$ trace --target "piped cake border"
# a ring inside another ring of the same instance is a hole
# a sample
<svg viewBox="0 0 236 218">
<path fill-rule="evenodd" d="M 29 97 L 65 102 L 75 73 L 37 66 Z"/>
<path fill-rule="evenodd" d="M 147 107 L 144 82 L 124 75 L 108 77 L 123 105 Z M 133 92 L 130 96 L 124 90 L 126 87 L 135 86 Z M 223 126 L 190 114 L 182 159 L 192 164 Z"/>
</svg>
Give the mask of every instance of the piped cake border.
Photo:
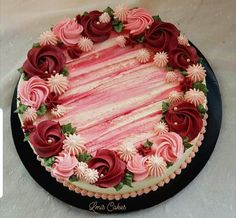
<svg viewBox="0 0 236 218">
<path fill-rule="evenodd" d="M 94 197 L 97 199 L 102 198 L 100 199 L 107 200 L 117 200 L 126 199 L 130 197 L 135 198 L 136 196 L 140 196 L 143 194 L 147 194 L 151 191 L 155 191 L 160 187 L 162 187 L 170 182 L 170 180 L 175 179 L 176 176 L 181 174 L 182 170 L 186 168 L 188 164 L 190 164 L 193 158 L 194 158 L 200 147 L 204 138 L 204 134 L 206 131 L 207 121 L 208 115 L 207 112 L 204 116 L 203 121 L 203 126 L 200 132 L 200 136 L 198 138 L 195 145 L 193 146 L 192 151 L 190 154 L 180 166 L 178 169 L 177 169 L 167 177 L 162 180 L 156 184 L 139 190 L 138 191 L 134 191 L 121 194 L 108 194 L 95 192 L 79 188 L 79 187 L 65 180 L 57 178 L 54 177 L 51 172 L 51 168 L 47 166 L 44 164 L 44 160 L 37 155 L 37 154 L 33 149 L 33 151 L 37 156 L 37 160 L 40 161 L 42 166 L 45 167 L 46 171 L 50 172 L 52 177 L 56 179 L 56 181 L 63 184 L 63 186 L 68 187 L 68 189 L 82 195 L 83 196 Z M 206 110 L 208 110 L 207 104 L 206 106 Z"/>
</svg>

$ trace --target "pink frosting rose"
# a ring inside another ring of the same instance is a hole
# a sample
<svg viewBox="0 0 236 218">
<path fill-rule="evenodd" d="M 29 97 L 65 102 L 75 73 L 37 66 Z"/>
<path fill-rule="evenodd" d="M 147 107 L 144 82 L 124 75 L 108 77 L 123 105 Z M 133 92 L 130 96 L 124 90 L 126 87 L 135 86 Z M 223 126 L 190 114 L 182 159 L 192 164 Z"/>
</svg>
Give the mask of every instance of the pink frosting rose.
<svg viewBox="0 0 236 218">
<path fill-rule="evenodd" d="M 125 29 L 130 30 L 130 33 L 133 35 L 137 35 L 141 34 L 144 30 L 154 22 L 154 20 L 151 15 L 148 11 L 142 8 L 136 8 L 138 9 L 133 9 L 128 13 L 127 20 L 127 24 L 125 24 Z"/>
<path fill-rule="evenodd" d="M 52 175 L 56 177 L 67 179 L 68 178 L 74 174 L 74 168 L 77 166 L 78 162 L 77 158 L 75 156 L 71 156 L 67 153 L 61 153 L 60 155 L 56 157 L 56 160 L 54 165 L 53 166 Z"/>
<path fill-rule="evenodd" d="M 34 108 L 37 109 L 39 108 L 41 104 L 45 103 L 46 100 L 49 94 L 49 89 L 45 81 L 37 76 L 32 76 L 28 81 L 24 81 L 20 83 L 19 88 L 19 95 L 21 103 L 22 103 L 29 106 Z"/>
<path fill-rule="evenodd" d="M 65 18 L 54 26 L 53 29 L 53 33 L 66 45 L 71 46 L 76 44 L 79 42 L 80 36 L 83 30 L 83 26 L 77 23 L 77 22 L 75 19 Z"/>
<path fill-rule="evenodd" d="M 173 163 L 181 157 L 184 151 L 183 141 L 181 137 L 176 133 L 172 132 L 168 132 L 157 137 L 154 142 L 154 145 L 151 147 L 157 156 L 163 157 L 163 159 L 167 162 Z"/>
<path fill-rule="evenodd" d="M 148 177 L 148 170 L 145 164 L 147 157 L 142 157 L 141 155 L 137 154 L 131 159 L 133 160 L 128 161 L 127 165 L 127 169 L 131 172 L 133 173 L 134 177 L 133 176 L 134 181 L 141 181 Z"/>
</svg>

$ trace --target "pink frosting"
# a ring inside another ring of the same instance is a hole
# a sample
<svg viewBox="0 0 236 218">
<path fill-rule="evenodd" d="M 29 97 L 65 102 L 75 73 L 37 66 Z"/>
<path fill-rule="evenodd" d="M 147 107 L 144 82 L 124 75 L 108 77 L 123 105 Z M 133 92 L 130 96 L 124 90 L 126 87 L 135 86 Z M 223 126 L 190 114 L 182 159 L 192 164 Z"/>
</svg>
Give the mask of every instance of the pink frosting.
<svg viewBox="0 0 236 218">
<path fill-rule="evenodd" d="M 145 163 L 147 159 L 147 158 L 142 156 L 138 154 L 131 159 L 133 160 L 128 161 L 127 165 L 127 169 L 134 174 L 134 178 L 133 176 L 134 181 L 141 181 L 145 179 L 148 175 L 149 174 Z"/>
<path fill-rule="evenodd" d="M 173 163 L 181 157 L 184 151 L 183 141 L 181 137 L 177 133 L 171 132 L 169 132 L 162 135 L 161 135 L 155 139 L 154 144 L 152 147 L 152 149 L 155 153 L 158 156 L 163 157 L 163 159 L 167 162 Z"/>
<path fill-rule="evenodd" d="M 138 35 L 142 33 L 147 27 L 148 26 L 150 26 L 154 21 L 150 13 L 146 10 L 142 8 L 136 8 L 138 9 L 134 9 L 129 12 L 127 18 L 127 24 L 125 24 L 125 29 L 130 30 L 130 33 L 134 35 Z"/>
<path fill-rule="evenodd" d="M 19 88 L 19 95 L 21 103 L 22 103 L 29 106 L 34 108 L 37 109 L 39 108 L 41 104 L 45 103 L 46 100 L 49 93 L 49 89 L 45 81 L 40 78 L 37 76 L 32 76 L 28 81 L 24 81 L 20 83 Z"/>
<path fill-rule="evenodd" d="M 53 32 L 64 44 L 69 46 L 74 45 L 78 43 L 80 38 L 80 34 L 82 33 L 83 29 L 82 25 L 78 24 L 76 20 L 74 19 L 66 18 L 62 20 L 53 27 Z"/>
<path fill-rule="evenodd" d="M 56 161 L 53 167 L 52 174 L 53 176 L 61 178 L 68 178 L 74 174 L 74 168 L 77 166 L 78 162 L 77 158 L 75 156 L 71 156 L 67 153 L 61 153 L 60 155 L 56 157 Z"/>
</svg>

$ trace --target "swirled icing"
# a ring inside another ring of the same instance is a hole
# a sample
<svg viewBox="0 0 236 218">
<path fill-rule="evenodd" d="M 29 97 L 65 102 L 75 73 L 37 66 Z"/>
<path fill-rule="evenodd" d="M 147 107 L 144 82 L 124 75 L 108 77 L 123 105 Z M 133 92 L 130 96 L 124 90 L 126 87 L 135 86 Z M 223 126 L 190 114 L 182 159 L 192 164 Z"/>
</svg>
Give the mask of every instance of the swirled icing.
<svg viewBox="0 0 236 218">
<path fill-rule="evenodd" d="M 148 175 L 149 174 L 147 168 L 146 163 L 147 157 L 144 157 L 138 154 L 136 154 L 132 159 L 128 161 L 127 165 L 127 169 L 131 172 L 133 173 L 134 177 L 133 176 L 134 181 L 141 181 L 145 179 Z"/>
<path fill-rule="evenodd" d="M 22 81 L 19 86 L 19 97 L 22 103 L 29 106 L 34 108 L 37 110 L 40 106 L 41 104 L 45 103 L 46 100 L 49 93 L 49 89 L 45 81 L 40 78 L 37 76 L 33 76 L 27 81 Z"/>
<path fill-rule="evenodd" d="M 130 30 L 130 33 L 134 35 L 138 35 L 142 33 L 147 27 L 148 26 L 150 26 L 154 21 L 152 17 L 148 11 L 142 8 L 136 8 L 138 9 L 134 9 L 130 10 L 130 11 L 127 16 L 127 24 L 125 24 L 125 29 Z"/>
<path fill-rule="evenodd" d="M 52 175 L 56 177 L 63 178 L 68 178 L 74 174 L 74 168 L 77 166 L 78 162 L 77 158 L 74 156 L 70 156 L 70 154 L 66 153 L 61 153 L 60 155 L 56 157 L 56 160 L 54 166 L 53 165 Z"/>
<path fill-rule="evenodd" d="M 83 29 L 82 25 L 78 24 L 76 20 L 75 19 L 65 18 L 56 24 L 53 28 L 53 32 L 64 44 L 69 46 L 77 44 L 80 38 L 80 34 L 82 33 Z"/>
<path fill-rule="evenodd" d="M 154 142 L 154 145 L 151 147 L 155 154 L 156 155 L 163 158 L 166 162 L 174 163 L 177 160 L 183 155 L 184 150 L 183 141 L 182 139 L 177 133 L 173 132 L 168 132 L 157 137 Z"/>
</svg>

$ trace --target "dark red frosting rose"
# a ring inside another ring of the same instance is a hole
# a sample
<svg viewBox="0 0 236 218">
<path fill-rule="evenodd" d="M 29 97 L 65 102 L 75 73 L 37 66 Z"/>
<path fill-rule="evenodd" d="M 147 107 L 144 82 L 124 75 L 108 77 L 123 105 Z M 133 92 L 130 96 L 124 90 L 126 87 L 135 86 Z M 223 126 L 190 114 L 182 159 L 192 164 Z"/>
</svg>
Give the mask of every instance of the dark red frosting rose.
<svg viewBox="0 0 236 218">
<path fill-rule="evenodd" d="M 77 46 L 71 46 L 73 47 L 68 47 L 67 50 L 67 52 L 70 57 L 70 58 L 74 59 L 79 58 L 82 53 L 81 49 Z"/>
<path fill-rule="evenodd" d="M 112 187 L 113 187 L 119 184 L 123 179 L 125 174 L 126 164 L 122 161 L 119 158 L 115 152 L 107 149 L 102 149 L 97 151 L 96 156 L 89 160 L 88 164 L 89 168 L 95 169 L 98 170 L 100 176 L 97 182 L 96 183 L 97 186 L 105 188 Z"/>
<path fill-rule="evenodd" d="M 96 43 L 98 42 L 102 42 L 108 39 L 110 35 L 112 30 L 112 26 L 111 22 L 107 23 L 100 23 L 99 21 L 99 17 L 102 13 L 103 12 L 96 11 L 92 11 L 87 14 L 83 15 L 80 19 L 80 24 L 83 26 L 84 30 L 82 34 L 82 35 L 86 36 Z"/>
<path fill-rule="evenodd" d="M 25 121 L 23 124 L 22 128 L 25 133 L 30 133 L 34 131 L 35 131 L 36 127 L 33 123 L 32 121 Z"/>
<path fill-rule="evenodd" d="M 164 115 L 167 125 L 168 123 L 169 130 L 177 133 L 182 137 L 188 137 L 189 141 L 193 140 L 199 133 L 200 132 L 203 125 L 202 117 L 194 105 L 190 103 L 186 102 L 180 102 L 174 104 L 170 106 L 168 110 Z"/>
<path fill-rule="evenodd" d="M 58 95 L 53 92 L 50 92 L 48 96 L 45 103 L 47 108 L 47 109 L 51 109 L 56 107 L 57 105 L 62 103 L 63 102 L 59 99 L 59 95 Z"/>
<path fill-rule="evenodd" d="M 177 37 L 179 36 L 180 32 L 174 25 L 170 23 L 166 23 L 161 21 L 155 21 L 145 33 L 145 40 L 151 47 L 155 48 L 158 52 L 163 51 L 167 51 L 167 52 L 172 48 L 177 46 L 178 42 Z"/>
<path fill-rule="evenodd" d="M 175 68 L 179 68 L 185 70 L 187 69 L 189 65 L 196 64 L 198 61 L 199 60 L 196 49 L 194 47 L 190 46 L 187 46 L 179 45 L 175 48 L 171 49 L 168 55 L 170 65 Z"/>
<path fill-rule="evenodd" d="M 41 122 L 40 122 L 36 128 L 36 130 L 30 134 L 29 140 L 31 144 L 32 144 L 36 151 L 39 156 L 44 158 L 46 157 L 50 157 L 54 155 L 57 155 L 62 149 L 63 141 L 65 138 L 63 134 L 61 133 L 61 129 L 59 123 L 54 121 L 46 120 Z"/>
<path fill-rule="evenodd" d="M 185 92 L 192 88 L 193 87 L 193 83 L 190 78 L 186 77 L 183 76 L 182 80 L 180 80 L 180 87 L 181 91 Z"/>
<path fill-rule="evenodd" d="M 46 46 L 35 48 L 30 49 L 29 53 L 28 51 L 27 59 L 23 65 L 23 69 L 25 73 L 26 73 L 28 77 L 37 76 L 41 78 L 47 78 L 58 73 L 63 69 L 65 62 L 65 58 L 63 53 L 61 49 L 55 46 L 51 45 L 46 45 Z"/>
</svg>

